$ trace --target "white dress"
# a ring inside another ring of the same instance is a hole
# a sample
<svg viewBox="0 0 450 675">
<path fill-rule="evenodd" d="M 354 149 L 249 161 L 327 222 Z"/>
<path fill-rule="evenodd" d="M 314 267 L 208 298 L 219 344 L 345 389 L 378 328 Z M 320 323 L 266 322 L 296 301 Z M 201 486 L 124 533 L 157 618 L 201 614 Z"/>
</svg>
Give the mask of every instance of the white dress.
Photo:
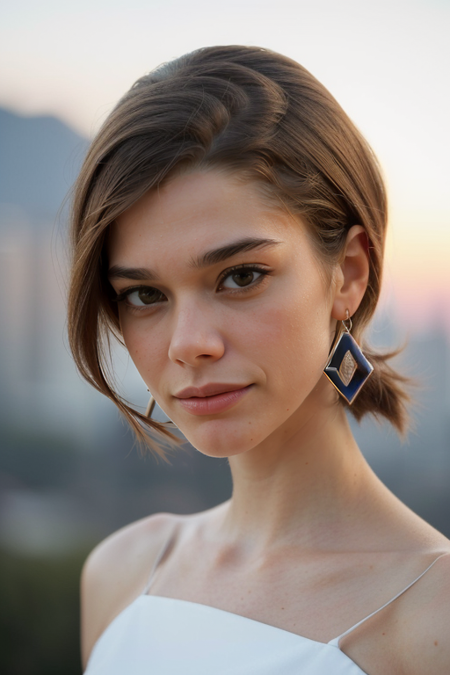
<svg viewBox="0 0 450 675">
<path fill-rule="evenodd" d="M 442 555 L 438 556 L 429 567 L 388 602 L 327 644 L 226 611 L 194 602 L 147 594 L 151 580 L 143 594 L 139 596 L 112 621 L 95 644 L 84 675 L 367 675 L 339 647 L 340 640 L 395 600 L 420 579 Z M 151 579 L 159 560 L 154 564 Z"/>
</svg>

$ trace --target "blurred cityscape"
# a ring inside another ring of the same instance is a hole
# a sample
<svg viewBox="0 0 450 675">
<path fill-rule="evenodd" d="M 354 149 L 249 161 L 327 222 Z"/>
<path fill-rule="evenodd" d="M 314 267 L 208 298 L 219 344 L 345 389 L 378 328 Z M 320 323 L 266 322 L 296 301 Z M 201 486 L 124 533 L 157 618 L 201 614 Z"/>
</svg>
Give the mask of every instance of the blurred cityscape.
<svg viewBox="0 0 450 675">
<path fill-rule="evenodd" d="M 170 465 L 141 454 L 113 405 L 81 380 L 72 363 L 65 334 L 65 295 L 67 279 L 67 197 L 89 142 L 52 117 L 22 117 L 10 111 L 0 110 L 0 554 L 0 626 L 0 672 L 22 675 L 80 672 L 77 651 L 77 583 L 82 559 L 93 545 L 111 532 L 133 520 L 161 510 L 185 513 L 201 510 L 227 499 L 232 489 L 227 461 L 207 459 L 187 444 L 171 455 Z M 450 537 L 450 344 L 450 337 L 442 323 L 409 335 L 408 345 L 399 358 L 399 367 L 420 381 L 414 413 L 415 428 L 403 445 L 387 425 L 368 420 L 359 425 L 352 423 L 358 442 L 370 464 L 391 490 L 428 521 Z M 372 343 L 388 348 L 402 343 L 407 332 L 395 320 L 395 307 L 385 307 L 375 318 L 371 332 Z M 50 600 L 59 624 L 50 630 L 64 631 L 64 666 L 44 655 L 45 645 L 35 637 L 38 623 L 51 624 Z M 116 358 L 119 377 L 128 400 L 145 408 L 147 392 L 123 351 L 117 350 Z M 24 613 L 30 612 L 30 598 L 35 598 L 34 629 L 22 626 Z M 58 581 L 58 571 L 66 565 L 69 582 Z M 25 640 L 29 649 L 14 648 Z M 47 597 L 39 596 L 47 588 Z"/>
</svg>

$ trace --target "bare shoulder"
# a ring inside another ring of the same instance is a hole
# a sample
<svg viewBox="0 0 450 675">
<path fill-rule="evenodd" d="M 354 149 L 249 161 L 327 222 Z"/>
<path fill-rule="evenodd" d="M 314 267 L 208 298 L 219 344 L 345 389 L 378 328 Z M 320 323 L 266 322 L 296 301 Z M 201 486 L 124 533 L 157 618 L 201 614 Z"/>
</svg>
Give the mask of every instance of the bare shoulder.
<svg viewBox="0 0 450 675">
<path fill-rule="evenodd" d="M 117 531 L 98 544 L 88 557 L 84 565 L 81 578 L 81 634 L 83 667 L 85 667 L 94 644 L 112 620 L 143 591 L 153 564 L 176 524 L 184 517 L 166 513 L 160 513 L 139 520 Z"/>
<path fill-rule="evenodd" d="M 450 671 L 450 542 L 448 542 L 448 550 L 435 563 L 429 571 L 416 586 L 414 593 L 405 595 L 401 636 L 403 644 L 402 654 L 405 658 L 405 671 L 413 675 L 448 675 Z"/>
</svg>

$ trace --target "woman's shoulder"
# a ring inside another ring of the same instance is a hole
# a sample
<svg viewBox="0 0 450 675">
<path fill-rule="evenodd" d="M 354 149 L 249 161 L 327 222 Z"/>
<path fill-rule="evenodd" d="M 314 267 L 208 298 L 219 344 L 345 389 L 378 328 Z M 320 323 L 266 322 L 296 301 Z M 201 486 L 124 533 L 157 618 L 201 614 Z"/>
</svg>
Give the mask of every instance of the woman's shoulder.
<svg viewBox="0 0 450 675">
<path fill-rule="evenodd" d="M 420 579 L 420 583 L 415 585 L 414 592 L 405 594 L 399 614 L 401 629 L 398 633 L 401 644 L 401 649 L 404 671 L 411 675 L 420 675 L 431 672 L 435 675 L 447 675 L 450 671 L 450 541 L 448 547 L 435 556 L 436 561 L 430 570 Z"/>
<path fill-rule="evenodd" d="M 116 583 L 121 576 L 126 573 L 124 580 L 128 578 L 134 578 L 140 564 L 145 565 L 143 558 L 151 559 L 154 553 L 156 555 L 165 538 L 169 535 L 170 531 L 182 516 L 169 513 L 159 513 L 138 520 L 119 529 L 108 536 L 93 549 L 85 561 L 82 574 L 82 584 L 94 582 L 99 589 L 112 583 Z"/>
<path fill-rule="evenodd" d="M 89 555 L 83 567 L 81 578 L 81 617 L 82 657 L 85 665 L 95 643 L 110 622 L 144 590 L 153 565 L 175 527 L 189 517 L 166 513 L 159 513 L 139 520 L 118 530 L 99 543 Z"/>
</svg>

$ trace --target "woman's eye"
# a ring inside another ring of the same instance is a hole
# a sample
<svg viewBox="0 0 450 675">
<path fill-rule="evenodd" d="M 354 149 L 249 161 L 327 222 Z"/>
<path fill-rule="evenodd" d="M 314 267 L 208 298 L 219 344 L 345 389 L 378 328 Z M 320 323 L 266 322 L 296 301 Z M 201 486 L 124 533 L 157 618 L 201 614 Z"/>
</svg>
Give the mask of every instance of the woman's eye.
<svg viewBox="0 0 450 675">
<path fill-rule="evenodd" d="M 264 272 L 256 269 L 246 268 L 241 268 L 228 273 L 224 278 L 220 285 L 224 288 L 228 288 L 232 289 L 243 288 L 250 286 L 263 276 Z"/>
<path fill-rule="evenodd" d="M 133 307 L 143 307 L 151 305 L 161 301 L 166 296 L 160 291 L 151 287 L 141 287 L 127 291 L 117 297 L 117 301 L 126 300 L 127 304 Z"/>
</svg>

